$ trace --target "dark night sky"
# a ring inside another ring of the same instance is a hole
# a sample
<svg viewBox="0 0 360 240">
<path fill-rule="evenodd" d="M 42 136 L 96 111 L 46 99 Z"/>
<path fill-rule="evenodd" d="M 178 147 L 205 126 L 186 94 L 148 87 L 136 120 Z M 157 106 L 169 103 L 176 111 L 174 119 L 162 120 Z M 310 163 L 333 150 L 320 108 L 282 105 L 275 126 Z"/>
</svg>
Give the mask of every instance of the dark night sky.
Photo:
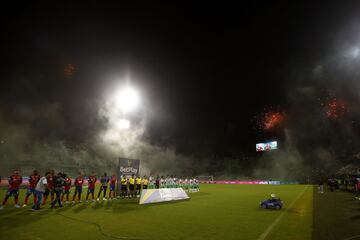
<svg viewBox="0 0 360 240">
<path fill-rule="evenodd" d="M 355 2 L 333 4 L 308 1 L 281 3 L 243 2 L 238 5 L 152 5 L 127 6 L 116 2 L 101 3 L 97 1 L 89 1 L 80 5 L 59 1 L 51 6 L 39 4 L 11 6 L 2 13 L 2 85 L 0 91 L 1 108 L 6 111 L 6 118 L 15 122 L 28 121 L 19 112 L 21 107 L 36 108 L 45 103 L 54 102 L 61 104 L 61 127 L 57 126 L 51 132 L 61 138 L 80 141 L 97 128 L 96 111 L 89 103 L 96 102 L 118 76 L 129 71 L 136 86 L 141 86 L 149 105 L 155 107 L 161 115 L 149 121 L 148 132 L 151 141 L 161 145 L 170 142 L 186 153 L 205 146 L 212 153 L 223 155 L 233 155 L 253 151 L 255 141 L 264 140 L 254 128 L 253 117 L 265 107 L 279 105 L 286 108 L 287 100 L 288 73 L 294 68 L 307 67 L 324 57 L 333 46 L 336 34 L 357 10 Z M 66 63 L 73 63 L 78 68 L 74 77 L 68 79 L 63 76 L 63 70 Z M 49 132 L 42 129 L 39 134 L 46 137 Z M 39 129 L 53 126 L 40 123 Z"/>
</svg>

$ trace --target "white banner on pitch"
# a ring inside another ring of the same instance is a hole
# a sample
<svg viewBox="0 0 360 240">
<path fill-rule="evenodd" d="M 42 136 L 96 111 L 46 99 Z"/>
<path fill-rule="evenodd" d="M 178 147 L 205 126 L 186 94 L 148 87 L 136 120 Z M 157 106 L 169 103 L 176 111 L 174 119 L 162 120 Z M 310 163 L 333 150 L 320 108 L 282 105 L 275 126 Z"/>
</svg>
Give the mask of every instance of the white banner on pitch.
<svg viewBox="0 0 360 240">
<path fill-rule="evenodd" d="M 160 202 L 189 199 L 189 197 L 182 188 L 162 188 L 160 189 L 146 189 L 142 191 L 139 204 L 155 203 Z"/>
</svg>

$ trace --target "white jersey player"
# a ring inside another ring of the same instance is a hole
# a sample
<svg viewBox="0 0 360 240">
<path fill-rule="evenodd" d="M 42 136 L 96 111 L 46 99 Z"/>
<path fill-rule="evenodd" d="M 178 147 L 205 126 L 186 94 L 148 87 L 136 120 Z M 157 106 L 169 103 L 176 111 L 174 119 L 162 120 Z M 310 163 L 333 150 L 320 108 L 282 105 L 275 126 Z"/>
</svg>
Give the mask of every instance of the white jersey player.
<svg viewBox="0 0 360 240">
<path fill-rule="evenodd" d="M 181 176 L 178 181 L 179 187 L 182 188 L 183 188 L 183 181 Z"/>
<path fill-rule="evenodd" d="M 160 188 L 164 188 L 166 183 L 164 178 L 165 177 L 161 176 L 160 183 Z"/>
</svg>

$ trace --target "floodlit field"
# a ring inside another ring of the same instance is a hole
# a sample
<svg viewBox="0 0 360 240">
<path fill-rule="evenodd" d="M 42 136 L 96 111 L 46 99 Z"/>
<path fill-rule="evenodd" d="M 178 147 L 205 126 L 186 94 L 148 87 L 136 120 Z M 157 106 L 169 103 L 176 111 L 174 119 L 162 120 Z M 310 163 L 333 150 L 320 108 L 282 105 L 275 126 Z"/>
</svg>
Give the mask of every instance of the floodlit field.
<svg viewBox="0 0 360 240">
<path fill-rule="evenodd" d="M 235 239 L 280 239 L 304 240 L 312 238 L 313 186 L 302 185 L 201 185 L 201 192 L 190 194 L 191 199 L 186 201 L 146 205 L 138 205 L 137 200 L 120 200 L 103 202 L 74 204 L 60 209 L 50 209 L 48 204 L 39 212 L 30 212 L 30 207 L 15 209 L 10 200 L 4 210 L 0 211 L 0 239 L 35 239 L 132 239 L 166 240 L 177 239 Z M 285 203 L 285 208 L 279 211 L 260 209 L 258 205 L 260 200 L 267 198 L 272 193 L 276 193 Z M 2 190 L 0 195 L 2 199 L 6 191 Z M 24 189 L 21 193 L 21 205 L 24 195 Z"/>
</svg>

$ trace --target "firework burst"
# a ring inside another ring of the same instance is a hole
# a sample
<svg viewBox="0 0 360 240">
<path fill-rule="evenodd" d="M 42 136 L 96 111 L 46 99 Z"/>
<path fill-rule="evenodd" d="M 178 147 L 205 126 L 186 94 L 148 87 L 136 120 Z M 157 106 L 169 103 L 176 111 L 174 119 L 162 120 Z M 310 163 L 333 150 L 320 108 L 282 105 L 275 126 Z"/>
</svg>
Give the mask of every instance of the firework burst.
<svg viewBox="0 0 360 240">
<path fill-rule="evenodd" d="M 344 116 L 348 111 L 347 105 L 345 101 L 345 100 L 334 97 L 330 99 L 323 104 L 325 110 L 325 114 L 328 119 L 336 120 Z"/>
<path fill-rule="evenodd" d="M 285 119 L 285 113 L 281 111 L 272 109 L 272 108 L 267 109 L 265 108 L 263 112 L 256 117 L 255 116 L 257 128 L 261 130 L 270 130 L 279 128 L 284 121 Z"/>
</svg>

